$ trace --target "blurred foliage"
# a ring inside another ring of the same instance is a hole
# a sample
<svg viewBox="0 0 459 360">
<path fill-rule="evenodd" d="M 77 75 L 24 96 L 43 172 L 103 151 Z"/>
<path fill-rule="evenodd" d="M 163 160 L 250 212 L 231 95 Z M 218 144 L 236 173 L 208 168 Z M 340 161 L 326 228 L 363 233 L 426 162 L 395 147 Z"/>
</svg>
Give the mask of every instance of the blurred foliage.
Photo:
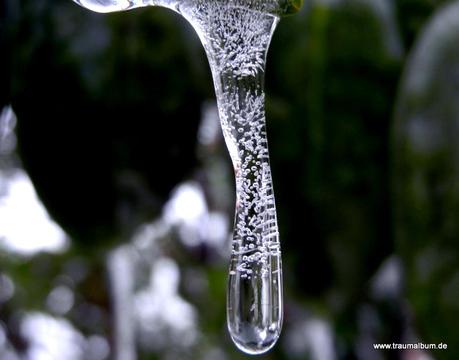
<svg viewBox="0 0 459 360">
<path fill-rule="evenodd" d="M 285 331 L 279 345 L 262 359 L 316 359 L 314 348 L 298 329 L 318 318 L 332 328 L 332 348 L 337 359 L 408 358 L 407 352 L 373 352 L 372 343 L 445 342 L 450 349 L 429 353 L 436 359 L 457 359 L 458 280 L 457 173 L 457 69 L 459 65 L 456 18 L 452 17 L 438 37 L 424 50 L 431 17 L 449 13 L 441 7 L 452 1 L 424 0 L 370 1 L 307 1 L 298 15 L 282 19 L 274 36 L 268 58 L 266 86 L 268 130 L 285 268 Z M 209 169 L 231 173 L 221 141 L 198 151 L 197 135 L 203 103 L 213 98 L 211 78 L 200 43 L 189 25 L 174 13 L 161 9 L 141 9 L 121 14 L 103 15 L 90 13 L 67 0 L 5 0 L 1 5 L 1 63 L 0 106 L 11 103 L 18 116 L 18 142 L 21 159 L 49 212 L 72 237 L 72 248 L 62 255 L 42 254 L 25 259 L 2 252 L 2 271 L 12 278 L 16 287 L 14 297 L 1 306 L 0 315 L 8 330 L 8 338 L 18 350 L 28 348 L 15 327 L 21 311 L 46 308 L 48 293 L 61 283 L 72 288 L 76 295 L 74 308 L 65 316 L 84 334 L 101 334 L 113 342 L 110 294 L 104 272 L 104 257 L 115 245 L 132 238 L 141 224 L 157 219 L 173 187 L 191 177 L 203 184 L 210 207 L 223 209 L 231 220 L 232 209 L 211 196 L 232 179 L 212 180 Z M 208 245 L 186 246 L 174 230 L 161 241 L 158 252 L 178 263 L 181 275 L 180 294 L 197 309 L 200 337 L 196 346 L 184 349 L 140 349 L 140 359 L 241 359 L 246 357 L 233 348 L 225 329 L 226 259 Z M 382 294 L 377 291 L 379 275 L 389 268 L 398 271 L 402 289 Z M 425 72 L 431 75 L 418 92 L 408 86 Z M 421 121 L 421 136 L 407 131 Z M 148 283 L 148 264 L 141 275 Z M 424 54 L 433 54 L 439 58 L 431 61 Z M 425 148 L 432 141 L 442 145 Z"/>
<path fill-rule="evenodd" d="M 459 89 L 457 76 L 459 67 L 458 29 L 459 4 L 456 2 L 440 10 L 429 24 L 414 49 L 403 78 L 395 120 L 394 142 L 398 151 L 395 157 L 396 180 L 397 212 L 396 211 L 398 250 L 403 256 L 407 266 L 407 293 L 417 314 L 416 321 L 423 336 L 431 341 L 446 341 L 453 344 L 459 337 L 456 321 L 459 317 L 459 306 L 451 299 L 459 296 L 459 275 L 457 266 L 459 259 L 458 237 L 459 229 L 456 218 L 459 214 L 459 199 L 457 155 L 458 149 L 455 139 L 458 129 L 458 103 Z"/>
</svg>

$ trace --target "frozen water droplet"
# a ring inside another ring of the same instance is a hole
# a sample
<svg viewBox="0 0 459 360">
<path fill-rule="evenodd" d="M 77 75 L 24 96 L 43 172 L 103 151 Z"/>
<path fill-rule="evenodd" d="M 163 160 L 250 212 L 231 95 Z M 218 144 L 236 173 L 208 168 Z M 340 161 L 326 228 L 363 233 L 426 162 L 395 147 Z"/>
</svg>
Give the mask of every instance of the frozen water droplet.
<svg viewBox="0 0 459 360">
<path fill-rule="evenodd" d="M 205 48 L 212 70 L 223 132 L 235 168 L 237 201 L 228 288 L 227 305 L 228 328 L 232 338 L 238 348 L 249 354 L 260 354 L 269 350 L 276 342 L 281 331 L 283 314 L 281 258 L 275 207 L 265 128 L 264 92 L 262 87 L 266 54 L 272 33 L 279 18 L 270 14 L 252 11 L 247 8 L 224 6 L 220 3 L 206 8 L 216 18 L 208 17 L 203 20 L 190 20 L 197 30 Z M 236 57 L 230 57 L 235 51 Z"/>
</svg>

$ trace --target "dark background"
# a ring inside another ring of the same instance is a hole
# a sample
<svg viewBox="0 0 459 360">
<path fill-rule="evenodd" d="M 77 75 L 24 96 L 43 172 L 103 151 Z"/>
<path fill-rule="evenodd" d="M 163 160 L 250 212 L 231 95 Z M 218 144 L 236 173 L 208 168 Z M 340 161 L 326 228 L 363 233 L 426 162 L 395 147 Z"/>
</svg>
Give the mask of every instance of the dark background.
<svg viewBox="0 0 459 360">
<path fill-rule="evenodd" d="M 265 359 L 422 359 L 426 358 L 457 359 L 459 355 L 459 256 L 459 179 L 457 134 L 459 130 L 459 4 L 454 1 L 416 0 L 378 1 L 307 1 L 299 14 L 282 19 L 274 35 L 268 58 L 266 84 L 268 133 L 283 253 L 285 312 L 283 337 Z M 92 13 L 66 0 L 4 0 L 0 4 L 0 108 L 10 103 L 17 116 L 17 152 L 1 158 L 2 176 L 21 166 L 27 171 L 49 213 L 71 237 L 71 247 L 61 254 L 38 253 L 26 256 L 3 249 L 1 254 L 0 272 L 14 283 L 15 293 L 0 303 L 0 324 L 6 340 L 0 342 L 0 354 L 30 354 L 31 342 L 21 329 L 21 320 L 30 310 L 50 315 L 52 319 L 64 319 L 87 340 L 96 335 L 117 352 L 113 318 L 117 317 L 104 258 L 122 244 L 133 244 L 133 237 L 144 224 L 160 221 L 164 205 L 177 185 L 191 179 L 203 189 L 209 211 L 220 212 L 231 224 L 233 215 L 232 170 L 220 135 L 209 143 L 199 142 L 198 129 L 202 126 L 203 106 L 214 99 L 210 74 L 203 50 L 191 27 L 175 13 L 159 8 L 138 9 L 127 13 L 104 15 Z M 195 340 L 189 343 L 176 336 L 170 324 L 157 331 L 173 334 L 150 342 L 134 320 L 139 359 L 245 359 L 231 343 L 225 327 L 225 293 L 227 254 L 201 234 L 191 245 L 181 224 L 175 224 L 150 258 L 136 261 L 134 293 L 141 292 L 153 265 L 166 258 L 177 264 L 180 274 L 178 293 L 195 311 Z M 51 290 L 64 284 L 74 295 L 73 307 L 58 315 L 45 306 Z M 418 351 L 374 351 L 372 343 L 448 343 L 448 350 Z M 67 270 L 77 262 L 85 269 L 79 278 Z M 82 359 L 99 359 L 85 350 Z M 62 359 L 66 356 L 48 354 L 47 359 Z"/>
</svg>

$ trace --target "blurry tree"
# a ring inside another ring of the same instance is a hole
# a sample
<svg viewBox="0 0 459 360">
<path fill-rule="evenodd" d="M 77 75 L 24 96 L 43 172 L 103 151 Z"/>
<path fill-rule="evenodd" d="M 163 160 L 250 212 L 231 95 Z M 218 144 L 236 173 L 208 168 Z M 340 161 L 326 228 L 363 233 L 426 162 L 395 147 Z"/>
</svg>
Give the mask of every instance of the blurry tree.
<svg viewBox="0 0 459 360">
<path fill-rule="evenodd" d="M 277 36 L 284 37 L 284 41 L 274 42 L 271 61 L 272 71 L 268 86 L 273 82 L 275 91 L 272 101 L 268 101 L 271 132 L 278 135 L 269 143 L 273 149 L 273 171 L 276 184 L 281 190 L 277 193 L 280 208 L 287 267 L 292 266 L 297 277 L 294 285 L 287 280 L 295 294 L 307 294 L 308 298 L 320 296 L 328 305 L 344 346 L 343 351 L 347 354 L 354 353 L 353 344 L 358 332 L 357 314 L 362 303 L 366 301 L 368 281 L 381 263 L 393 250 L 390 219 L 388 171 L 389 161 L 388 157 L 389 129 L 393 102 L 396 92 L 401 59 L 391 52 L 385 37 L 388 31 L 370 2 L 352 1 L 332 6 L 317 2 L 313 3 L 303 18 L 291 18 L 291 23 L 280 29 Z M 289 38 L 294 32 L 302 35 Z M 276 174 L 285 174 L 277 179 Z"/>
<path fill-rule="evenodd" d="M 397 248 L 405 261 L 407 276 L 407 294 L 414 311 L 414 322 L 422 338 L 431 343 L 456 344 L 459 337 L 456 321 L 459 317 L 459 306 L 455 300 L 459 294 L 459 274 L 458 270 L 459 252 L 458 240 L 459 230 L 457 219 L 459 215 L 459 175 L 458 160 L 459 150 L 457 141 L 459 105 L 459 2 L 440 8 L 429 22 L 417 43 L 405 71 L 400 91 L 394 129 L 395 191 Z M 459 353 L 454 347 L 439 354 L 439 358 L 456 359 Z"/>
<path fill-rule="evenodd" d="M 45 1 L 40 4 L 40 11 L 33 10 L 38 6 L 35 2 L 21 2 L 21 15 L 17 28 L 10 40 L 16 50 L 11 55 L 13 81 L 10 92 L 10 100 L 20 120 L 18 130 L 20 150 L 23 163 L 31 175 L 41 197 L 54 218 L 72 235 L 77 243 L 85 243 L 94 248 L 95 243 L 113 240 L 145 219 L 157 215 L 170 190 L 193 169 L 196 163 L 194 153 L 201 104 L 205 96 L 205 88 L 199 87 L 196 65 L 186 59 L 196 58 L 195 49 L 187 43 L 185 32 L 177 24 L 177 17 L 162 11 L 139 11 L 110 16 L 89 13 L 69 1 L 57 3 Z M 144 197 L 142 191 L 151 195 Z"/>
</svg>

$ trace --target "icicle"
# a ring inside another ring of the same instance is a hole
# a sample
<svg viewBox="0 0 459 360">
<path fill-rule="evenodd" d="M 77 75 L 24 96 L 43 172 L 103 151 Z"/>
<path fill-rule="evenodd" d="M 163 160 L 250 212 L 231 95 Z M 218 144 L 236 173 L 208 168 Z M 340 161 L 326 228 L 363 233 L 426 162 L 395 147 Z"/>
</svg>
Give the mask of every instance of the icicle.
<svg viewBox="0 0 459 360">
<path fill-rule="evenodd" d="M 227 303 L 228 329 L 236 345 L 243 351 L 250 354 L 259 354 L 267 351 L 276 343 L 281 330 L 283 313 L 281 256 L 275 202 L 269 160 L 264 107 L 265 97 L 263 89 L 267 49 L 280 16 L 297 11 L 303 1 L 296 0 L 84 0 L 75 0 L 79 4 L 95 11 L 104 12 L 118 11 L 146 5 L 157 5 L 171 8 L 184 16 L 192 25 L 198 34 L 205 49 L 211 67 L 223 133 L 234 167 L 236 182 L 236 209 L 229 277 Z"/>
</svg>

